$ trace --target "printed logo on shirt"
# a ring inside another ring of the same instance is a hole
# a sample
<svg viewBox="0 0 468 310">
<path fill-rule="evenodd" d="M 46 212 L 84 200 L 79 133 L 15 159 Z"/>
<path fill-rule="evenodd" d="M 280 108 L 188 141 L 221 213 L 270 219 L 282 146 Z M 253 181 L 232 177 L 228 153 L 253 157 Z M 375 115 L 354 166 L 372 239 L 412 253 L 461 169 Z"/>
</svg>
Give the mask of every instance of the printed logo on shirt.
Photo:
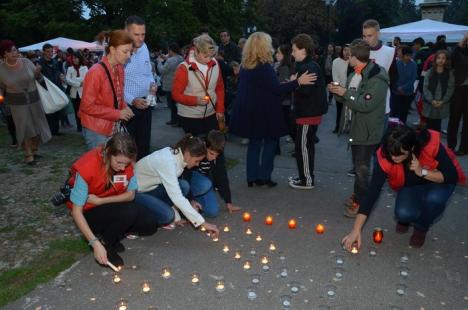
<svg viewBox="0 0 468 310">
<path fill-rule="evenodd" d="M 364 99 L 367 100 L 371 100 L 373 98 L 371 94 L 369 93 L 367 93 L 364 95 Z"/>
<path fill-rule="evenodd" d="M 125 175 L 114 175 L 113 178 L 113 183 L 127 183 L 127 176 Z"/>
</svg>

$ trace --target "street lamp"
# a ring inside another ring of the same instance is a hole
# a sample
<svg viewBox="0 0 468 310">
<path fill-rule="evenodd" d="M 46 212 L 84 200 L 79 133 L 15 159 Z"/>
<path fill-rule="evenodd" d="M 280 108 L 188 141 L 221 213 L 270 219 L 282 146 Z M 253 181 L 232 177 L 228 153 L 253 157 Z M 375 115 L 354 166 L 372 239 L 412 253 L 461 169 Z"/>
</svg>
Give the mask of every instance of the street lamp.
<svg viewBox="0 0 468 310">
<path fill-rule="evenodd" d="M 330 9 L 333 5 L 335 1 L 336 0 L 323 0 L 327 7 L 327 13 L 326 30 L 327 44 L 330 43 L 330 34 L 329 30 L 330 18 Z"/>
</svg>

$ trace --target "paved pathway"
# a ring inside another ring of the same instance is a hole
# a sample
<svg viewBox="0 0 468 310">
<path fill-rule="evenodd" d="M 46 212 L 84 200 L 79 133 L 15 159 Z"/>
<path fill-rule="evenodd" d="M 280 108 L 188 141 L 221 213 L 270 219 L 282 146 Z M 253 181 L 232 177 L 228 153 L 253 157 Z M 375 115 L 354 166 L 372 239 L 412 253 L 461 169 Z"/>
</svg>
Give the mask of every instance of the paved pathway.
<svg viewBox="0 0 468 310">
<path fill-rule="evenodd" d="M 394 231 L 393 209 L 394 195 L 388 188 L 383 189 L 378 206 L 365 228 L 363 249 L 356 256 L 341 250 L 340 239 L 351 229 L 352 221 L 344 217 L 342 203 L 352 190 L 353 179 L 345 175 L 350 166 L 350 153 L 346 150 L 346 137 L 338 138 L 331 133 L 335 110 L 332 106 L 324 124 L 319 129 L 320 142 L 317 146 L 316 165 L 316 188 L 309 191 L 293 190 L 287 187 L 287 177 L 295 173 L 295 162 L 288 154 L 294 145 L 282 141 L 282 155 L 277 158 L 273 179 L 280 183 L 275 189 L 247 188 L 245 178 L 245 146 L 241 146 L 238 139 L 231 139 L 226 150 L 227 157 L 240 159 L 240 163 L 229 171 L 234 202 L 252 215 L 252 222 L 245 224 L 240 214 L 230 215 L 224 210 L 215 221 L 220 226 L 228 224 L 230 233 L 222 233 L 217 243 L 190 227 L 169 231 L 159 231 L 154 236 L 123 241 L 128 250 L 122 255 L 127 265 L 120 275 L 122 283 L 114 284 L 112 270 L 98 266 L 90 254 L 54 280 L 38 288 L 23 298 L 5 307 L 7 309 L 117 309 L 117 302 L 124 297 L 130 309 L 281 309 L 284 296 L 289 297 L 292 309 L 468 309 L 468 228 L 466 221 L 468 214 L 468 190 L 458 187 L 443 218 L 430 231 L 426 245 L 421 249 L 413 249 L 408 246 L 409 235 L 396 235 Z M 161 147 L 174 142 L 183 132 L 164 125 L 168 117 L 167 109 L 159 108 L 154 113 L 154 147 Z M 373 227 L 383 227 L 385 235 L 383 243 L 377 246 L 371 242 Z M 263 271 L 261 261 L 262 254 L 268 255 L 270 271 Z M 171 277 L 166 280 L 161 277 L 161 269 L 167 266 L 171 268 Z M 315 226 L 319 222 L 325 226 L 325 232 L 322 236 L 315 233 Z M 147 279 L 152 289 L 146 294 L 142 293 L 141 285 Z M 297 218 L 297 229 L 289 229 L 287 223 L 290 218 Z M 263 222 L 266 215 L 273 215 L 274 224 L 268 227 Z M 191 276 L 195 271 L 201 278 L 198 285 L 192 285 Z M 216 292 L 217 280 L 224 280 L 224 291 Z M 238 261 L 233 258 L 235 250 L 240 250 L 242 258 Z M 247 259 L 252 263 L 248 272 L 242 268 Z M 253 231 L 253 236 L 247 236 L 244 232 L 248 225 Z M 462 166 L 468 171 L 468 157 L 462 159 Z M 251 277 L 259 274 L 259 284 L 253 284 Z M 269 251 L 269 242 L 276 244 L 277 251 Z M 222 250 L 225 244 L 231 250 L 225 255 Z M 256 241 L 256 234 L 261 234 L 263 241 Z M 287 276 L 281 277 L 283 268 L 287 269 Z"/>
</svg>

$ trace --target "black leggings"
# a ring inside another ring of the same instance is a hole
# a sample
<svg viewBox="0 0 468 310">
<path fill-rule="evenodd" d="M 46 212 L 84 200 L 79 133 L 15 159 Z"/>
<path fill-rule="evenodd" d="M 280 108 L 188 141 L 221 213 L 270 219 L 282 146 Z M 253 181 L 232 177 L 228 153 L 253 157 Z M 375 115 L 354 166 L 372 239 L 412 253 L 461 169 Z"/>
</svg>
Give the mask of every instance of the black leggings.
<svg viewBox="0 0 468 310">
<path fill-rule="evenodd" d="M 103 240 L 105 244 L 110 246 L 114 245 L 122 239 L 126 233 L 135 233 L 141 235 L 149 235 L 155 233 L 157 229 L 156 218 L 151 211 L 140 205 L 133 202 L 124 202 L 120 203 L 112 203 L 99 206 L 93 208 L 84 213 L 87 222 L 94 234 Z"/>
<path fill-rule="evenodd" d="M 13 118 L 11 115 L 7 115 L 6 118 L 6 120 L 8 131 L 11 137 L 12 143 L 10 144 L 14 145 L 17 145 L 16 133 L 16 129 Z"/>
</svg>

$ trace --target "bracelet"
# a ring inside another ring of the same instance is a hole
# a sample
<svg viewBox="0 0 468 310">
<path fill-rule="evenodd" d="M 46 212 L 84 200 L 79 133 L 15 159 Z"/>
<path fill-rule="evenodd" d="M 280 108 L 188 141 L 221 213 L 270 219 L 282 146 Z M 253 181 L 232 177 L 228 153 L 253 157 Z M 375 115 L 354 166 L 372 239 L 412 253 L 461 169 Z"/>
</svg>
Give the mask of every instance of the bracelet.
<svg viewBox="0 0 468 310">
<path fill-rule="evenodd" d="M 96 237 L 95 237 L 89 241 L 88 244 L 88 245 L 92 247 L 95 242 L 99 241 L 100 240 Z"/>
</svg>

